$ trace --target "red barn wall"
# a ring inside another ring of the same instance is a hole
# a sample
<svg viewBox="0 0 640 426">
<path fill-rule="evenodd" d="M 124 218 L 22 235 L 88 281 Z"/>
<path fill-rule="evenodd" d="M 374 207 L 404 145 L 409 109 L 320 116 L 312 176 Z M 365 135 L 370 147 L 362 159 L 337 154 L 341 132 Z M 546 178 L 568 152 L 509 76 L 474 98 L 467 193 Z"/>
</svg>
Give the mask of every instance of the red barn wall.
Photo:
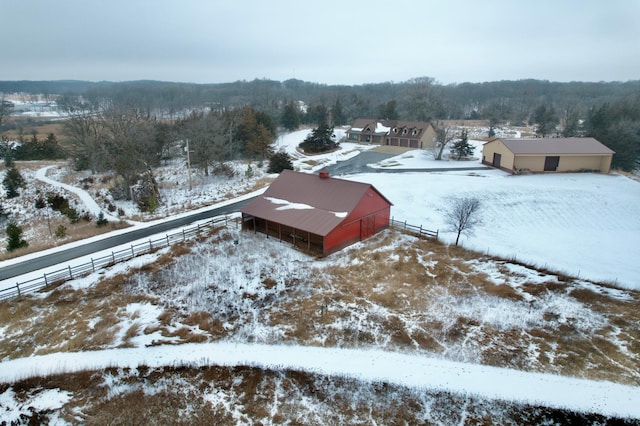
<svg viewBox="0 0 640 426">
<path fill-rule="evenodd" d="M 324 246 L 324 256 L 332 253 L 361 240 L 362 222 L 363 218 L 374 218 L 375 233 L 388 227 L 390 216 L 390 203 L 385 199 L 373 188 L 369 188 L 367 192 L 362 198 L 352 213 L 325 237 Z"/>
</svg>

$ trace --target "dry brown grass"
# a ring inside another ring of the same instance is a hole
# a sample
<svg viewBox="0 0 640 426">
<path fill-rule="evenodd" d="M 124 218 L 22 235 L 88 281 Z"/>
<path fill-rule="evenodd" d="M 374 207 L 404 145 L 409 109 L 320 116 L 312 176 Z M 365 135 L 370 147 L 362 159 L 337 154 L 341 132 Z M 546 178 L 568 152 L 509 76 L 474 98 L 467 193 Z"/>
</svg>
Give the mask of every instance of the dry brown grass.
<svg viewBox="0 0 640 426">
<path fill-rule="evenodd" d="M 271 371 L 243 366 L 194 368 L 179 367 L 151 368 L 142 366 L 136 369 L 110 369 L 30 379 L 14 383 L 12 389 L 21 405 L 26 404 L 28 398 L 50 389 L 57 389 L 70 394 L 70 399 L 57 413 L 63 421 L 91 425 L 104 424 L 117 425 L 124 424 L 203 425 L 212 423 L 223 425 L 252 424 L 502 424 L 633 424 L 633 420 L 609 419 L 602 416 L 576 413 L 554 409 L 496 401 L 482 400 L 470 395 L 458 395 L 442 391 L 414 390 L 383 382 L 360 382 L 349 378 L 324 376 L 297 371 Z M 24 424 L 48 424 L 50 410 L 34 410 L 20 418 Z M 0 392 L 4 392 L 7 387 L 0 386 Z"/>
<path fill-rule="evenodd" d="M 120 329 L 120 322 L 126 316 L 124 307 L 131 303 L 153 302 L 144 295 L 132 295 L 122 291 L 128 277 L 124 275 L 101 281 L 96 287 L 85 290 L 76 290 L 63 286 L 49 291 L 43 299 L 33 295 L 0 303 L 0 318 L 7 327 L 6 332 L 0 338 L 0 357 L 16 358 L 36 354 L 43 354 L 61 351 L 81 351 L 99 349 L 116 344 L 115 338 Z"/>
<path fill-rule="evenodd" d="M 38 139 L 45 139 L 49 133 L 53 133 L 56 137 L 59 143 L 63 146 L 67 143 L 67 138 L 62 129 L 63 124 L 59 122 L 51 123 L 49 119 L 40 119 L 34 118 L 24 119 L 13 117 L 11 118 L 23 130 L 22 134 L 24 139 L 28 141 L 32 139 L 32 133 L 36 131 Z M 16 129 L 11 129 L 4 132 L 2 134 L 10 139 L 18 140 L 20 136 L 20 132 L 18 128 Z"/>
<path fill-rule="evenodd" d="M 313 272 L 310 281 L 290 284 L 267 303 L 260 302 L 266 325 L 282 331 L 284 342 L 311 345 L 351 347 L 375 346 L 390 350 L 415 350 L 432 353 L 461 352 L 485 364 L 635 384 L 639 382 L 640 360 L 640 297 L 638 292 L 628 292 L 629 297 L 617 299 L 603 292 L 595 292 L 572 281 L 522 282 L 516 286 L 495 284 L 486 274 L 476 271 L 478 263 L 503 261 L 430 240 L 421 240 L 391 231 L 374 236 L 364 244 L 347 249 L 340 254 L 342 261 Z M 138 324 L 132 316 L 121 333 L 120 320 L 126 304 L 150 299 L 128 283 L 135 274 L 145 274 L 152 283 L 162 279 L 161 269 L 171 268 L 176 259 L 191 252 L 191 244 L 173 246 L 171 254 L 161 257 L 156 264 L 101 281 L 94 288 L 76 292 L 63 286 L 42 300 L 24 298 L 16 305 L 0 304 L 0 320 L 13 322 L 6 330 L 9 337 L 0 341 L 0 356 L 28 356 L 40 345 L 49 346 L 49 350 L 84 350 L 113 345 L 126 345 L 138 335 L 156 333 L 162 336 L 154 344 L 197 342 L 230 337 L 243 328 L 242 317 L 220 318 L 216 308 L 191 312 L 176 308 L 169 299 L 156 325 Z M 524 296 L 540 301 L 555 297 L 569 297 L 608 321 L 602 326 L 586 328 L 570 318 L 559 324 L 562 313 L 541 307 L 540 321 L 521 327 L 501 328 L 464 314 L 447 315 L 440 303 L 455 305 L 485 298 L 503 301 L 514 306 L 529 306 Z M 207 237 L 207 243 L 228 244 L 233 237 L 227 233 L 215 233 Z M 277 280 L 267 274 L 259 277 L 265 289 L 276 289 Z M 51 337 L 51 323 L 65 325 L 59 336 Z M 494 269 L 508 276 L 513 272 L 497 263 Z M 38 314 L 43 323 L 33 324 L 31 318 Z M 264 253 L 276 261 L 279 255 L 275 252 Z M 247 293 L 247 299 L 256 300 L 255 294 Z M 113 340 L 123 332 L 123 342 Z M 28 334 L 33 335 L 34 342 L 25 341 Z M 93 327 L 86 326 L 93 319 Z"/>
<path fill-rule="evenodd" d="M 16 250 L 11 252 L 5 252 L 0 254 L 0 260 L 6 260 L 49 249 L 57 246 L 103 234 L 116 230 L 125 228 L 131 226 L 125 222 L 110 222 L 107 226 L 97 227 L 95 222 L 89 222 L 82 220 L 75 224 L 71 224 L 68 220 L 60 218 L 53 218 L 50 223 L 51 227 L 51 234 L 49 231 L 49 227 L 46 221 L 39 221 L 22 224 L 24 232 L 33 235 L 28 240 L 29 246 L 25 248 Z M 65 226 L 67 230 L 65 238 L 57 238 L 54 233 L 59 225 Z"/>
</svg>

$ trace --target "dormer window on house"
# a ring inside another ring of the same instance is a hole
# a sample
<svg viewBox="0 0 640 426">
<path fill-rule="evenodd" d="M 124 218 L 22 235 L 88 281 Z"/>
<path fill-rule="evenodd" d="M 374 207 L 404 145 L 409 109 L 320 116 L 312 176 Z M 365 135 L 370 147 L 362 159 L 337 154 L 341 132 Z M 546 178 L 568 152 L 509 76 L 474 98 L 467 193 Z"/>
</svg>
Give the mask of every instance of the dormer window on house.
<svg viewBox="0 0 640 426">
<path fill-rule="evenodd" d="M 412 133 L 410 134 L 413 136 L 417 135 L 418 132 L 417 129 L 413 129 Z"/>
<path fill-rule="evenodd" d="M 367 126 L 364 131 L 366 132 L 370 132 L 371 130 L 372 129 L 368 126 Z"/>
<path fill-rule="evenodd" d="M 397 134 L 398 130 L 397 127 L 395 127 L 392 129 L 394 134 Z"/>
<path fill-rule="evenodd" d="M 407 130 L 405 127 L 402 132 L 403 135 L 406 135 L 407 134 Z"/>
</svg>

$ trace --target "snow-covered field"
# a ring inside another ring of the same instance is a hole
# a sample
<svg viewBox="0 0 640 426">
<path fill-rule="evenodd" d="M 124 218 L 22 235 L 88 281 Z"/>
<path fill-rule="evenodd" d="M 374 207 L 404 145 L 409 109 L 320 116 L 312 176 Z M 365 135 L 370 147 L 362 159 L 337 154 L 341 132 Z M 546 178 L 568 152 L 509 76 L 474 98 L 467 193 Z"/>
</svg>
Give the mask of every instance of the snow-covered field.
<svg viewBox="0 0 640 426">
<path fill-rule="evenodd" d="M 147 274 L 140 274 L 130 285 L 147 294 L 167 298 L 188 314 L 205 308 L 208 303 L 224 321 L 220 327 L 233 336 L 228 344 L 163 345 L 146 349 L 155 340 L 178 343 L 178 337 L 168 338 L 155 330 L 125 338 L 125 331 L 133 328 L 160 327 L 159 320 L 162 303 L 132 302 L 118 309 L 117 338 L 99 351 L 34 357 L 34 353 L 14 360 L 4 358 L 0 366 L 0 381 L 7 382 L 39 374 L 72 371 L 85 367 L 133 367 L 139 365 L 254 365 L 269 368 L 287 368 L 372 381 L 381 380 L 413 388 L 469 393 L 482 398 L 534 402 L 546 406 L 640 418 L 640 388 L 607 382 L 586 381 L 554 375 L 528 373 L 508 368 L 488 368 L 472 361 L 479 349 L 466 339 L 460 346 L 446 346 L 443 357 L 425 358 L 424 352 L 401 354 L 390 353 L 384 336 L 375 336 L 373 348 L 348 350 L 322 348 L 312 349 L 295 345 L 246 344 L 250 342 L 278 343 L 294 329 L 272 326 L 273 318 L 260 319 L 262 303 L 270 306 L 274 299 L 288 299 L 289 280 L 305 282 L 320 268 L 358 268 L 364 263 L 352 254 L 336 254 L 316 262 L 278 242 L 252 242 L 252 250 L 243 249 L 243 242 L 225 249 L 225 261 L 216 262 L 216 251 L 194 252 L 188 255 L 202 263 L 186 263 L 166 271 L 176 287 L 169 293 L 156 287 Z M 573 174 L 512 176 L 496 169 L 476 172 L 368 173 L 346 178 L 371 183 L 395 204 L 392 209 L 393 218 L 440 231 L 443 241 L 452 242 L 456 236 L 445 228 L 443 213 L 452 197 L 475 196 L 483 202 L 483 222 L 472 236 L 462 238 L 462 246 L 485 253 L 513 259 L 582 278 L 572 288 L 588 289 L 624 303 L 637 303 L 625 291 L 592 285 L 588 280 L 609 282 L 626 289 L 640 290 L 640 270 L 637 247 L 640 234 L 640 183 L 622 175 Z M 435 290 L 427 321 L 468 317 L 508 335 L 511 329 L 533 334 L 531 328 L 551 326 L 551 317 L 587 336 L 591 329 L 608 330 L 607 319 L 588 304 L 578 303 L 561 291 L 539 299 L 533 298 L 517 282 L 542 284 L 556 278 L 518 265 L 508 265 L 509 279 L 505 278 L 498 263 L 469 261 L 467 267 L 484 273 L 499 286 L 507 283 L 521 293 L 516 301 L 468 295 L 461 298 Z M 296 158 L 295 167 L 312 173 L 335 161 L 346 159 L 369 147 L 345 143 L 339 152 L 310 157 L 299 154 L 294 148 L 307 135 L 307 129 L 278 138 L 277 148 L 287 150 Z M 353 327 L 364 334 L 376 324 L 370 317 L 383 318 L 388 314 L 383 302 L 370 303 L 365 310 L 353 303 L 345 303 L 343 314 L 326 328 L 338 333 Z M 424 151 L 410 151 L 373 166 L 383 168 L 434 168 L 479 165 L 479 160 L 434 162 Z M 152 263 L 168 252 L 162 251 L 67 284 L 78 292 L 91 289 L 101 281 Z M 57 409 L 70 399 L 69 393 L 50 390 L 38 394 L 34 406 Z M 27 411 L 16 403 L 14 391 L 10 388 L 0 395 L 0 405 L 13 415 Z M 191 203 L 188 192 L 177 189 L 170 196 L 174 210 Z M 621 353 L 631 352 L 631 366 L 636 364 L 633 346 L 613 327 Z M 559 359 L 563 354 L 532 344 L 524 350 L 533 358 L 542 350 Z M 313 295 L 309 284 L 301 289 L 309 299 L 328 300 L 331 296 Z M 376 283 L 371 283 L 373 294 L 382 299 L 385 289 Z M 204 184 L 199 193 L 214 194 L 216 183 Z M 281 261 L 267 266 L 256 259 L 263 255 Z M 322 313 L 338 311 L 338 302 L 321 306 Z M 271 288 L 264 290 L 265 273 L 275 279 Z M 402 300 L 405 289 L 393 289 L 393 297 Z M 423 253 L 427 278 L 433 266 Z M 403 260 L 396 241 L 394 261 Z M 322 336 L 315 336 L 314 344 L 327 346 Z M 354 253 L 367 245 L 360 244 L 344 253 Z M 425 317 L 418 311 L 401 318 Z M 187 326 L 192 334 L 204 333 L 196 327 Z M 234 262 L 234 253 L 247 263 Z M 0 324 L 2 334 L 9 333 L 9 328 Z M 184 182 L 184 176 L 175 171 L 177 180 Z M 87 318 L 86 322 L 94 325 L 100 320 Z M 181 325 L 170 324 L 173 334 Z M 121 344 L 134 349 L 113 349 Z M 276 309 L 270 315 L 285 315 Z M 466 361 L 458 364 L 450 359 Z"/>
<path fill-rule="evenodd" d="M 447 230 L 443 213 L 454 197 L 476 197 L 481 200 L 483 222 L 472 235 L 461 239 L 462 246 L 482 252 L 515 259 L 575 276 L 610 283 L 627 288 L 640 289 L 640 258 L 637 253 L 640 242 L 640 182 L 622 175 L 578 174 L 553 174 L 513 176 L 499 170 L 489 169 L 485 171 L 424 173 L 373 173 L 348 176 L 348 179 L 371 183 L 393 203 L 392 215 L 395 219 L 434 230 L 439 229 L 444 241 L 455 242 L 455 234 Z M 423 169 L 481 166 L 481 141 L 472 141 L 476 146 L 475 161 L 435 161 L 429 151 L 410 151 L 371 166 L 379 168 Z M 292 152 L 307 132 L 301 131 L 281 139 L 280 144 Z M 324 166 L 305 167 L 303 161 L 297 160 L 302 170 L 317 170 Z M 343 151 L 354 152 L 353 144 L 344 144 Z M 316 160 L 335 159 L 337 154 L 329 154 Z"/>
</svg>

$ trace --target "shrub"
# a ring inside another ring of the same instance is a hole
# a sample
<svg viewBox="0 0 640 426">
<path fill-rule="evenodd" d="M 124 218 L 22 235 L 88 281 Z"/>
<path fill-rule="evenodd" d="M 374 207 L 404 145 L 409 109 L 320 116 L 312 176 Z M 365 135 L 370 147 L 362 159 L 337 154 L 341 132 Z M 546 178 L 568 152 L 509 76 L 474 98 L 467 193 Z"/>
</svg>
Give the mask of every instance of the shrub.
<svg viewBox="0 0 640 426">
<path fill-rule="evenodd" d="M 46 207 L 46 202 L 42 194 L 39 194 L 39 195 L 35 202 L 35 206 L 37 209 L 41 209 Z"/>
<path fill-rule="evenodd" d="M 283 151 L 275 153 L 271 156 L 268 170 L 266 171 L 269 173 L 281 173 L 285 169 L 293 170 L 293 165 L 287 153 Z"/>
<path fill-rule="evenodd" d="M 47 201 L 53 210 L 58 211 L 64 215 L 69 219 L 71 223 L 77 223 L 80 219 L 80 215 L 74 208 L 70 206 L 69 202 L 64 196 L 54 193 L 50 193 L 47 197 Z"/>
<path fill-rule="evenodd" d="M 225 176 L 229 178 L 231 178 L 235 176 L 235 172 L 232 166 L 223 162 L 219 162 L 219 163 L 214 164 L 212 168 L 212 174 L 218 176 Z"/>
<path fill-rule="evenodd" d="M 64 238 L 66 235 L 67 229 L 64 225 L 60 224 L 57 228 L 55 232 L 55 236 L 58 238 Z"/>
<path fill-rule="evenodd" d="M 105 218 L 103 213 L 101 212 L 100 212 L 96 221 L 96 224 L 99 228 L 108 224 L 108 220 Z"/>
</svg>

